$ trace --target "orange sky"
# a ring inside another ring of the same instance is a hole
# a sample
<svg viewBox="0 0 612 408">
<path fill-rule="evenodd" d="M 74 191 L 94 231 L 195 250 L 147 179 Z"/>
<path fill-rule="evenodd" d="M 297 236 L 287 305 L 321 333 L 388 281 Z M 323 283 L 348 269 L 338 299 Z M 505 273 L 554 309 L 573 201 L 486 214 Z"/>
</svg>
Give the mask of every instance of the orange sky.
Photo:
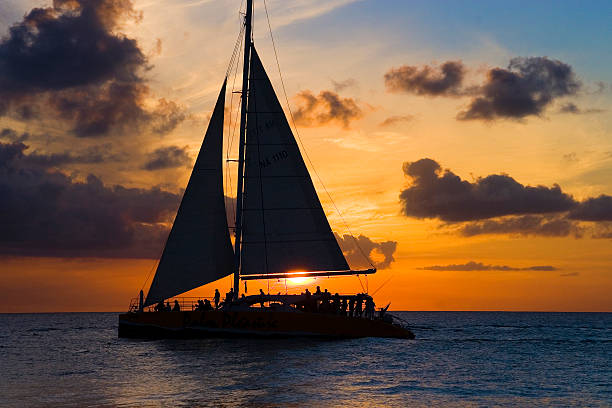
<svg viewBox="0 0 612 408">
<path fill-rule="evenodd" d="M 590 232 L 600 227 L 609 232 L 610 222 L 575 221 L 586 233 L 580 237 L 512 233 L 463 236 L 456 231 L 462 224 L 446 223 L 439 215 L 421 219 L 402 215 L 399 194 L 413 183 L 402 171 L 402 164 L 429 157 L 470 184 L 485 176 L 506 174 L 524 186 L 558 185 L 578 202 L 601 194 L 612 195 L 612 80 L 607 59 L 597 60 L 610 50 L 596 41 L 585 46 L 590 28 L 586 22 L 575 27 L 576 43 L 559 44 L 552 39 L 555 28 L 543 23 L 531 40 L 521 42 L 504 34 L 508 20 L 499 20 L 500 27 L 471 25 L 463 14 L 454 17 L 437 7 L 423 14 L 421 24 L 414 16 L 421 12 L 399 4 L 395 12 L 375 2 L 343 0 L 269 3 L 286 90 L 295 112 L 302 105 L 296 94 L 309 89 L 315 96 L 326 89 L 354 102 L 360 113 L 344 124 L 340 119 L 297 126 L 311 161 L 352 231 L 376 242 L 397 241 L 393 264 L 367 279 L 370 293 L 382 286 L 375 296 L 378 307 L 390 303 L 393 310 L 612 311 L 612 238 L 597 238 Z M 82 181 L 91 173 L 107 185 L 146 188 L 158 187 L 176 193 L 183 189 L 190 174 L 191 163 L 151 172 L 141 167 L 142 157 L 157 148 L 171 145 L 184 149 L 193 163 L 224 75 L 238 29 L 237 2 L 149 1 L 134 1 L 135 9 L 143 12 L 141 21 L 125 21 L 115 29 L 136 40 L 152 63 L 146 78 L 151 90 L 142 103 L 154 106 L 159 97 L 178 102 L 187 117 L 167 135 L 141 134 L 92 138 L 68 136 L 61 122 L 26 122 L 14 117 L 0 117 L 0 127 L 31 133 L 29 152 L 60 153 L 68 149 L 81 150 L 109 143 L 114 154 L 132 152 L 131 160 L 66 164 L 56 170 Z M 156 260 L 150 259 L 71 258 L 0 255 L 0 312 L 123 311 L 142 286 Z M 555 98 L 539 113 L 519 118 L 457 121 L 457 113 L 466 110 L 474 97 L 468 87 L 485 84 L 490 68 L 503 67 L 515 56 L 549 56 L 571 66 L 581 84 L 580 92 Z M 383 78 L 390 69 L 404 65 L 437 67 L 449 60 L 462 61 L 466 69 L 462 94 L 438 95 L 388 91 Z M 284 98 L 262 10 L 256 7 L 255 43 L 282 103 Z M 362 291 L 357 277 L 319 278 L 315 284 L 340 293 Z M 38 2 L 9 2 L 0 25 L 2 35 Z M 334 231 L 348 233 L 317 178 L 313 179 Z M 439 271 L 422 269 L 433 266 L 463 265 L 472 262 L 505 267 L 512 270 Z M 229 277 L 187 294 L 210 296 L 217 286 L 224 294 L 232 284 Z M 426 21 L 434 16 L 455 28 L 432 33 Z M 567 102 L 576 103 L 583 110 L 576 114 L 560 113 Z M 249 294 L 267 287 L 268 282 L 249 281 Z M 598 9 L 586 6 L 582 11 L 598 25 Z M 284 282 L 271 282 L 271 292 L 285 291 Z M 389 126 L 381 125 L 386 119 L 399 116 L 407 118 Z M 552 266 L 552 270 L 519 270 L 541 265 Z M 476 12 L 496 14 L 491 10 L 472 10 Z M 523 28 L 514 26 L 516 37 Z"/>
</svg>

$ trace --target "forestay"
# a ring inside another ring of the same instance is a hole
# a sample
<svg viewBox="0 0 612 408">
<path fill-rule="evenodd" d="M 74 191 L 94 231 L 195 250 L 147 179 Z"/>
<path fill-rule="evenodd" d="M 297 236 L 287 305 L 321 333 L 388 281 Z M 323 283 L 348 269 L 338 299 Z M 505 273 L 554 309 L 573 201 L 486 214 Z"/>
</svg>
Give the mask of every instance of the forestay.
<svg viewBox="0 0 612 408">
<path fill-rule="evenodd" d="M 345 271 L 349 268 L 330 227 L 292 132 L 271 83 L 253 46 L 252 51 L 248 103 L 242 229 L 241 275 L 272 274 L 300 271 Z"/>
<path fill-rule="evenodd" d="M 222 156 L 224 106 L 226 83 L 224 82 L 213 112 L 207 131 L 190 178 L 145 302 L 145 306 L 150 305 L 229 275 L 233 269 L 233 253 L 229 233 L 225 209 L 223 189 Z"/>
</svg>

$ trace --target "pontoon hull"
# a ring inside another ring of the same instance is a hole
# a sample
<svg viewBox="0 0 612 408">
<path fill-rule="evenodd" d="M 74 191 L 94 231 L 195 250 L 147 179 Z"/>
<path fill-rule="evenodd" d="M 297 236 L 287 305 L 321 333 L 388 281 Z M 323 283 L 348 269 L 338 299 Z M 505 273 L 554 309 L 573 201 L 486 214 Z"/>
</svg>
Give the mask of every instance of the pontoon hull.
<svg viewBox="0 0 612 408">
<path fill-rule="evenodd" d="M 255 336 L 274 337 L 286 337 L 307 336 L 335 338 L 385 337 L 391 338 L 414 339 L 414 334 L 406 328 L 380 320 L 372 320 L 327 314 L 295 312 L 253 311 L 184 311 L 180 312 L 159 312 L 127 313 L 119 315 L 119 337 L 134 338 L 174 338 Z"/>
</svg>

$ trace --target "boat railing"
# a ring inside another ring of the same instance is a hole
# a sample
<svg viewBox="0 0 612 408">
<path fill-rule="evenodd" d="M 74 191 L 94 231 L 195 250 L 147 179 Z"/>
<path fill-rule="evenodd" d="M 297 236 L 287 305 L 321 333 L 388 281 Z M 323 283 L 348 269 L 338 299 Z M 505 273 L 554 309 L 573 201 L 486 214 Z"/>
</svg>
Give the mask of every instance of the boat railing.
<svg viewBox="0 0 612 408">
<path fill-rule="evenodd" d="M 196 306 L 198 305 L 198 301 L 203 301 L 207 299 L 214 305 L 214 297 L 174 297 L 165 300 L 163 304 L 169 304 L 172 309 L 175 305 L 175 301 L 177 301 L 182 311 L 191 311 L 196 310 Z M 140 309 L 139 298 L 134 298 L 130 300 L 129 312 L 138 312 Z M 157 305 L 155 304 L 143 308 L 143 312 L 154 312 Z"/>
</svg>

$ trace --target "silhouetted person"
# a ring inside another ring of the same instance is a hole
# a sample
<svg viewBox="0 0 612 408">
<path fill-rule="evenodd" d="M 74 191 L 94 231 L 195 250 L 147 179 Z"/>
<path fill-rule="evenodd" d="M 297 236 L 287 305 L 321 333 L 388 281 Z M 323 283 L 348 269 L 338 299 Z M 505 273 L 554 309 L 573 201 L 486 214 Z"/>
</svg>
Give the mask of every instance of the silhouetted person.
<svg viewBox="0 0 612 408">
<path fill-rule="evenodd" d="M 334 314 L 339 314 L 340 312 L 340 297 L 338 293 L 336 293 L 333 297 L 332 310 Z"/>
<path fill-rule="evenodd" d="M 264 304 L 265 294 L 261 288 L 260 291 L 260 307 L 263 308 L 264 308 Z"/>
<path fill-rule="evenodd" d="M 171 308 L 170 304 L 168 300 L 166 303 L 165 311 L 172 311 L 172 306 Z"/>
<path fill-rule="evenodd" d="M 356 317 L 361 317 L 363 312 L 363 299 L 361 295 L 357 295 L 357 302 L 355 312 Z"/>
<path fill-rule="evenodd" d="M 229 292 L 226 295 L 225 304 L 228 305 L 232 302 L 234 295 L 234 291 L 232 287 Z"/>
<path fill-rule="evenodd" d="M 347 306 L 348 308 L 347 299 L 345 298 L 342 299 L 341 308 L 341 314 L 345 316 L 347 315 Z"/>
<path fill-rule="evenodd" d="M 352 298 L 349 301 L 349 317 L 353 317 L 354 316 L 355 302 L 354 298 L 350 297 Z"/>
<path fill-rule="evenodd" d="M 374 317 L 375 305 L 372 298 L 368 297 L 366 300 L 365 305 L 365 314 L 366 318 L 371 319 Z"/>
<path fill-rule="evenodd" d="M 205 311 L 208 311 L 213 310 L 211 303 L 208 299 L 205 299 L 204 302 L 202 309 Z"/>
<path fill-rule="evenodd" d="M 154 307 L 155 312 L 159 312 L 164 311 L 165 306 L 164 305 L 163 301 L 161 301 Z"/>
<path fill-rule="evenodd" d="M 218 309 L 220 298 L 220 293 L 217 288 L 216 290 L 215 288 L 214 301 L 215 309 Z"/>
<path fill-rule="evenodd" d="M 199 311 L 203 311 L 204 309 L 204 303 L 200 298 L 197 303 L 196 310 Z"/>
<path fill-rule="evenodd" d="M 180 310 L 180 306 L 178 300 L 175 300 L 174 303 L 174 307 L 173 305 L 172 311 L 179 312 Z"/>
<path fill-rule="evenodd" d="M 321 293 L 320 286 L 317 286 L 316 289 L 315 295 L 321 295 Z"/>
</svg>

